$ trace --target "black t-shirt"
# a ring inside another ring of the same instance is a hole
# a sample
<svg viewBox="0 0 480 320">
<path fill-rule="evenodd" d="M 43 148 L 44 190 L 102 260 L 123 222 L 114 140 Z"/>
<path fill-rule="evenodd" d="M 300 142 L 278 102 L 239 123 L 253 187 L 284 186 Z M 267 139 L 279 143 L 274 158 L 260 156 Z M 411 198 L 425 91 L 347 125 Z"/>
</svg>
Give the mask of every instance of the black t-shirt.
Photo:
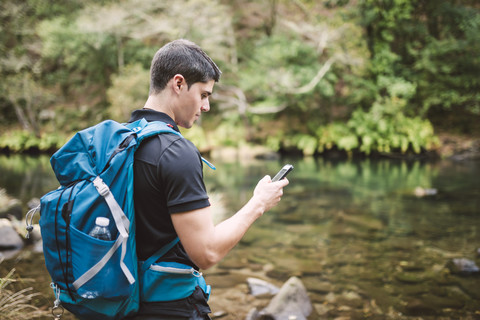
<svg viewBox="0 0 480 320">
<path fill-rule="evenodd" d="M 189 140 L 173 134 L 160 134 L 142 142 L 135 153 L 134 170 L 134 197 L 136 224 L 137 255 L 140 260 L 145 260 L 163 246 L 173 240 L 177 235 L 173 226 L 170 215 L 206 207 L 210 205 L 203 179 L 203 166 L 199 151 Z M 177 131 L 179 130 L 175 123 L 167 114 L 148 109 L 142 109 L 133 111 L 129 123 L 144 118 L 148 121 L 162 121 Z M 161 261 L 174 261 L 187 264 L 198 269 L 185 252 L 183 246 L 179 243 L 163 257 Z"/>
</svg>

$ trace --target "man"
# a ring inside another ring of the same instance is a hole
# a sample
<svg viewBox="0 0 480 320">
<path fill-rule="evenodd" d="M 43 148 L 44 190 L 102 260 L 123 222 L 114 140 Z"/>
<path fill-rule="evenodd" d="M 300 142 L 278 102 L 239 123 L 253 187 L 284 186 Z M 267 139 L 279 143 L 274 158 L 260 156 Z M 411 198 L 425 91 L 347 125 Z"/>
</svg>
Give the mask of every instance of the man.
<svg viewBox="0 0 480 320">
<path fill-rule="evenodd" d="M 140 260 L 145 260 L 160 248 L 177 237 L 181 240 L 160 260 L 177 262 L 199 269 L 207 269 L 220 261 L 239 241 L 255 220 L 278 203 L 282 195 L 283 189 L 288 183 L 287 179 L 273 183 L 268 175 L 260 180 L 255 189 L 252 197 L 245 206 L 230 218 L 217 225 L 213 225 L 211 209 L 203 179 L 202 162 L 198 149 L 188 140 L 172 134 L 161 134 L 142 143 L 135 155 L 134 170 L 134 198 L 136 214 L 137 253 Z M 210 110 L 209 100 L 215 83 L 219 80 L 221 72 L 214 62 L 195 44 L 186 40 L 177 40 L 167 44 L 156 53 L 151 64 L 151 75 L 149 96 L 143 109 L 132 112 L 131 122 L 144 118 L 148 121 L 162 121 L 178 132 L 178 127 L 190 128 L 202 113 Z M 139 314 L 135 319 L 210 319 L 206 294 L 197 287 L 194 293 L 189 297 L 175 301 L 142 303 Z"/>
</svg>

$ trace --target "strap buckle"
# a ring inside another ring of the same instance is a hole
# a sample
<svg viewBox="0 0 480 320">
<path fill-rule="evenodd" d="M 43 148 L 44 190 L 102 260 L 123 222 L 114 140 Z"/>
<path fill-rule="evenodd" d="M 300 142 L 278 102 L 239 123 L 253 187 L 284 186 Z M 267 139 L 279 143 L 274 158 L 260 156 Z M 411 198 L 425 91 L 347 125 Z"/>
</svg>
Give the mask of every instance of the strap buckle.
<svg viewBox="0 0 480 320">
<path fill-rule="evenodd" d="M 106 185 L 100 177 L 101 176 L 97 176 L 93 181 L 93 183 L 97 190 L 99 194 L 103 197 L 107 196 L 110 192 L 110 190 L 108 186 Z"/>
</svg>

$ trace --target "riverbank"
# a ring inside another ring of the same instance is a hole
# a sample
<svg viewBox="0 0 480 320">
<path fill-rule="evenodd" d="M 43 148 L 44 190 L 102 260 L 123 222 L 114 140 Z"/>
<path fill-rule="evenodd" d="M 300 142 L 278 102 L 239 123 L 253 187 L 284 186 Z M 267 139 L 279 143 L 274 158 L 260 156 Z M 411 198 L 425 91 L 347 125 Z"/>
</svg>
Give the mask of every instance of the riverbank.
<svg viewBox="0 0 480 320">
<path fill-rule="evenodd" d="M 480 137 L 451 134 L 447 133 L 438 134 L 440 145 L 435 149 L 429 152 L 420 154 L 378 153 L 374 153 L 369 156 L 353 153 L 350 155 L 345 152 L 334 149 L 325 151 L 322 155 L 315 156 L 321 158 L 332 158 L 345 159 L 353 157 L 360 158 L 389 158 L 411 160 L 428 160 L 449 159 L 455 161 L 476 161 L 480 160 Z M 266 160 L 277 160 L 284 156 L 290 156 L 293 154 L 287 153 L 277 153 L 265 147 L 256 145 L 258 146 L 252 146 L 230 147 L 200 150 L 201 153 L 218 159 L 243 160 L 257 159 Z M 294 155 L 302 155 L 297 152 L 293 152 Z"/>
<path fill-rule="evenodd" d="M 448 132 L 442 132 L 437 134 L 439 145 L 435 148 L 431 150 L 417 154 L 413 153 L 379 153 L 374 152 L 368 155 L 354 151 L 350 153 L 344 151 L 340 151 L 335 148 L 325 150 L 320 154 L 316 154 L 315 157 L 336 158 L 342 158 L 357 157 L 361 158 L 378 157 L 408 159 L 439 159 L 468 160 L 480 160 L 480 133 L 471 136 L 467 135 L 456 134 Z M 260 145 L 255 145 L 248 144 L 235 147 L 223 147 L 201 146 L 198 148 L 203 155 L 213 155 L 222 158 L 241 158 L 246 159 L 254 157 L 261 159 L 275 159 L 280 156 L 297 155 L 303 156 L 301 150 L 292 149 L 288 150 L 282 150 L 278 153 Z M 60 141 L 65 141 L 66 138 L 60 138 L 55 135 L 55 139 L 46 139 L 51 142 L 48 148 L 40 149 L 33 143 L 34 147 L 25 147 L 25 143 L 21 144 L 24 147 L 18 146 L 14 147 L 16 143 L 0 145 L 0 154 L 22 154 L 31 155 L 46 154 L 51 155 L 61 146 Z"/>
<path fill-rule="evenodd" d="M 466 160 L 480 160 L 480 137 L 476 137 L 456 135 L 443 133 L 439 135 L 439 137 L 441 144 L 437 152 L 441 158 L 446 159 L 450 159 L 459 161 Z"/>
</svg>

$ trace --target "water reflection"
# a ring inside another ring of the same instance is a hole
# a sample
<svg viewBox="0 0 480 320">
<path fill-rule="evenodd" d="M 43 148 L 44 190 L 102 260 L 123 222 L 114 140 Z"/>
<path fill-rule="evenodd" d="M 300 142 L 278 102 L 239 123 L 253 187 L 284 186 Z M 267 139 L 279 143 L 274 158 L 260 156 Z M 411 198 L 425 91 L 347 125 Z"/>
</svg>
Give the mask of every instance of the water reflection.
<svg viewBox="0 0 480 320">
<path fill-rule="evenodd" d="M 35 197 L 39 197 L 49 191 L 58 187 L 58 183 L 52 170 L 49 161 L 49 156 L 44 155 L 33 157 L 18 155 L 0 155 L 0 188 L 6 189 L 8 194 L 20 200 L 25 203 Z"/>
<path fill-rule="evenodd" d="M 480 265 L 480 259 L 476 251 L 480 246 L 480 166 L 478 162 L 457 163 L 448 161 L 429 163 L 389 160 L 333 161 L 322 159 L 291 159 L 279 161 L 258 161 L 247 163 L 214 161 L 218 170 L 205 169 L 205 181 L 213 201 L 219 204 L 216 219 L 221 220 L 240 208 L 250 197 L 257 181 L 266 174 L 274 175 L 286 162 L 294 164 L 296 169 L 289 175 L 290 183 L 279 205 L 259 219 L 236 248 L 215 268 L 206 272 L 207 279 L 218 289 L 244 283 L 244 277 L 238 277 L 234 270 L 245 267 L 252 273 L 262 274 L 273 282 L 281 283 L 294 275 L 301 277 L 309 292 L 319 317 L 347 317 L 360 319 L 373 315 L 394 318 L 425 316 L 457 318 L 475 317 L 480 309 L 480 278 L 476 276 L 460 276 L 452 273 L 444 266 L 453 258 L 468 258 Z M 25 202 L 31 198 L 40 196 L 58 186 L 46 157 L 33 158 L 20 156 L 4 157 L 0 158 L 0 187 Z M 433 195 L 417 196 L 414 189 L 418 188 L 437 190 Z"/>
<path fill-rule="evenodd" d="M 475 314 L 480 307 L 480 282 L 478 277 L 453 275 L 445 266 L 452 258 L 464 257 L 480 264 L 476 250 L 480 245 L 480 199 L 479 170 L 478 163 L 458 163 L 446 162 L 428 163 L 386 160 L 372 160 L 335 162 L 322 159 L 291 160 L 296 170 L 288 177 L 291 182 L 280 205 L 261 218 L 247 234 L 235 251 L 222 262 L 224 268 L 229 269 L 247 263 L 252 267 L 270 265 L 265 276 L 282 281 L 295 274 L 302 277 L 322 315 L 341 316 L 346 314 L 338 311 L 343 308 L 350 317 L 361 318 L 367 313 L 387 315 L 397 318 L 404 314 L 411 316 L 423 315 L 456 317 Z M 244 168 L 234 164 L 219 167 L 223 170 L 214 174 L 219 176 L 213 184 L 227 196 L 223 197 L 227 207 L 234 212 L 248 197 L 255 182 L 253 176 L 261 176 L 266 172 L 275 172 L 283 163 L 272 162 L 255 164 Z M 414 189 L 419 188 L 437 190 L 430 196 L 417 196 Z M 214 179 L 209 173 L 206 179 Z"/>
</svg>

